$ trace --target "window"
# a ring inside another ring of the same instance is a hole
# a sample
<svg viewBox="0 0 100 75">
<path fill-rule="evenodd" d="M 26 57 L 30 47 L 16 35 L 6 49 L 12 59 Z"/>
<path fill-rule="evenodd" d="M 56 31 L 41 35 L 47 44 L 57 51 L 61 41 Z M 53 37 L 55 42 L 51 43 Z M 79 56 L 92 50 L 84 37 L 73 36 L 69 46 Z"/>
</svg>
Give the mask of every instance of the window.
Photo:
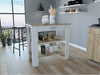
<svg viewBox="0 0 100 75">
<path fill-rule="evenodd" d="M 13 0 L 14 12 L 15 13 L 25 13 L 24 8 L 24 0 Z"/>
<path fill-rule="evenodd" d="M 0 13 L 11 13 L 12 11 L 12 9 L 11 0 L 0 0 Z"/>
<path fill-rule="evenodd" d="M 8 28 L 13 26 L 13 24 L 12 15 L 10 14 L 0 14 L 1 20 L 1 26 L 3 27 L 7 27 Z"/>
<path fill-rule="evenodd" d="M 14 15 L 15 20 L 14 18 L 15 22 L 15 26 L 25 26 L 25 15 L 21 15 L 18 14 Z"/>
<path fill-rule="evenodd" d="M 1 23 L 1 27 L 7 27 L 5 28 L 16 26 L 21 26 L 19 25 L 24 26 L 25 26 L 25 15 L 24 4 L 24 0 L 0 0 L 0 13 Z"/>
</svg>

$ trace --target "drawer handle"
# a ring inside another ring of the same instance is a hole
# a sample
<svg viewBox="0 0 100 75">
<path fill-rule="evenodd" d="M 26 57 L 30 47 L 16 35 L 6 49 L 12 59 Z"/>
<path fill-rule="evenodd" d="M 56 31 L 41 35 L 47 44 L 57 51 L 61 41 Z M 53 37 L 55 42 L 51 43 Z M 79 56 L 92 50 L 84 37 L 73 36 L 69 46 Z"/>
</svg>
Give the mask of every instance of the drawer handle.
<svg viewBox="0 0 100 75">
<path fill-rule="evenodd" d="M 58 27 L 51 27 L 51 29 L 56 29 Z"/>
</svg>

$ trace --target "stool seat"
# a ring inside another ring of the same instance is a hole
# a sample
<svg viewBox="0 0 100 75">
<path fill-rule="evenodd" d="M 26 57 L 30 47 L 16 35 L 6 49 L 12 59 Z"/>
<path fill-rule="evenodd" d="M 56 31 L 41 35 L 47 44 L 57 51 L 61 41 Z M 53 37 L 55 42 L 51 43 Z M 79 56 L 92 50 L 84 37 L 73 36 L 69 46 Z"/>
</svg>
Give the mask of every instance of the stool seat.
<svg viewBox="0 0 100 75">
<path fill-rule="evenodd" d="M 12 28 L 18 29 L 22 29 L 27 27 L 17 26 Z"/>
</svg>

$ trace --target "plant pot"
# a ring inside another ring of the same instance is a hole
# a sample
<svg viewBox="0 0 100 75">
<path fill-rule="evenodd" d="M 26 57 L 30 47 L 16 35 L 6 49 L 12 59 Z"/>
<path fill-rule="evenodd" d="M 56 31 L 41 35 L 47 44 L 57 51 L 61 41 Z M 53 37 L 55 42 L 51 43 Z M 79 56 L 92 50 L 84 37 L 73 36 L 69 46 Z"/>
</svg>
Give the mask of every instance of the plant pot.
<svg viewBox="0 0 100 75">
<path fill-rule="evenodd" d="M 5 47 L 6 45 L 6 41 L 2 41 L 2 46 Z"/>
<path fill-rule="evenodd" d="M 9 47 L 11 44 L 11 38 L 7 38 L 7 43 Z"/>
</svg>

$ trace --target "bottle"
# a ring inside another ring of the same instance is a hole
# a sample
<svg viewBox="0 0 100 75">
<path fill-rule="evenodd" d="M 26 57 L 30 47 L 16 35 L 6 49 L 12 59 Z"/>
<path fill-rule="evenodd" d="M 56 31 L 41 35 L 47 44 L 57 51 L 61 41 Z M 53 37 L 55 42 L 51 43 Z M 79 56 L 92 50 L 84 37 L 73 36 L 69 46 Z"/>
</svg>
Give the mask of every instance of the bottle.
<svg viewBox="0 0 100 75">
<path fill-rule="evenodd" d="M 51 33 L 50 31 L 48 38 L 48 40 L 51 40 Z"/>
<path fill-rule="evenodd" d="M 41 54 L 45 54 L 46 52 L 45 45 L 41 45 Z"/>
<path fill-rule="evenodd" d="M 79 9 L 77 8 L 76 7 L 75 12 L 79 12 Z"/>
<path fill-rule="evenodd" d="M 73 12 L 74 11 L 70 8 L 69 12 Z"/>
<path fill-rule="evenodd" d="M 51 39 L 54 40 L 54 33 L 51 33 Z"/>
<path fill-rule="evenodd" d="M 75 12 L 75 8 L 73 8 L 73 12 Z"/>
<path fill-rule="evenodd" d="M 43 38 L 43 37 L 40 33 L 39 37 L 39 41 L 40 39 L 42 42 Z"/>
<path fill-rule="evenodd" d="M 44 40 L 46 40 L 47 42 L 48 38 L 48 33 L 44 38 Z"/>
</svg>

